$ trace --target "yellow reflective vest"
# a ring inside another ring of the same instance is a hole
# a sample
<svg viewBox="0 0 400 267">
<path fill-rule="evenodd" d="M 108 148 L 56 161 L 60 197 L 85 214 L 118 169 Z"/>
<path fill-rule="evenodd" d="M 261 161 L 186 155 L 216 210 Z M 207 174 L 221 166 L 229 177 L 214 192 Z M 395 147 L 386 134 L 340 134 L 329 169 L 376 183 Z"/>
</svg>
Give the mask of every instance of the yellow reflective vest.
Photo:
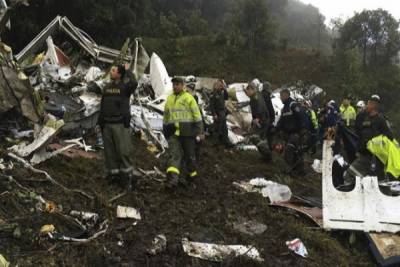
<svg viewBox="0 0 400 267">
<path fill-rule="evenodd" d="M 349 105 L 350 106 L 346 107 L 343 105 L 340 106 L 340 110 L 342 117 L 342 118 L 345 122 L 348 127 L 351 125 L 351 121 L 355 121 L 357 113 L 353 106 Z"/>
<path fill-rule="evenodd" d="M 197 136 L 203 132 L 203 125 L 201 113 L 197 103 L 192 95 L 186 91 L 182 91 L 179 95 L 174 94 L 170 95 L 167 99 L 164 110 L 164 124 L 169 125 L 173 124 L 175 127 L 175 136 Z"/>
<path fill-rule="evenodd" d="M 395 140 L 391 140 L 387 137 L 383 135 L 380 135 L 370 140 L 367 144 L 367 149 L 374 155 L 384 164 L 386 173 L 390 173 L 392 175 L 396 178 L 400 178 L 400 147 L 399 143 Z"/>
</svg>

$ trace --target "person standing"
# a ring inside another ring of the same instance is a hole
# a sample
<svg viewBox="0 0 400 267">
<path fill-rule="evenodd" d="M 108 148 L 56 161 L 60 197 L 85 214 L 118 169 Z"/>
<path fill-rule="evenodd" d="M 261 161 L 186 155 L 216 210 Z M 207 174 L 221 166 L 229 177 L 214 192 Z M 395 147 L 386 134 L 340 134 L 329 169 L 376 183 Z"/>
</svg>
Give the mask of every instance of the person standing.
<svg viewBox="0 0 400 267">
<path fill-rule="evenodd" d="M 164 110 L 163 132 L 168 141 L 168 155 L 167 180 L 167 187 L 175 187 L 180 182 L 184 183 L 192 181 L 198 176 L 196 162 L 196 141 L 204 139 L 203 124 L 200 110 L 193 96 L 184 90 L 184 79 L 176 77 L 172 79 L 173 87 L 173 93 L 167 99 Z M 187 180 L 181 179 L 182 167 L 184 167 L 182 163 L 185 163 L 188 173 Z"/>
<path fill-rule="evenodd" d="M 351 101 L 349 97 L 345 97 L 342 102 L 342 103 L 340 107 L 340 111 L 342 119 L 345 123 L 345 126 L 348 127 L 353 127 L 356 117 L 357 114 L 355 109 L 354 108 L 351 104 Z"/>
<path fill-rule="evenodd" d="M 351 164 L 345 175 L 345 181 L 347 185 L 353 183 L 356 176 L 361 178 L 368 175 L 372 175 L 376 176 L 380 179 L 384 178 L 383 169 L 383 165 L 376 157 L 372 155 L 367 146 L 369 141 L 378 136 L 382 135 L 393 141 L 393 134 L 389 126 L 387 121 L 382 113 L 380 113 L 380 104 L 381 98 L 377 95 L 372 95 L 367 104 L 365 111 L 359 114 L 357 117 L 355 128 L 356 128 L 356 133 L 359 137 L 358 156 L 356 160 Z"/>
<path fill-rule="evenodd" d="M 281 116 L 277 126 L 277 131 L 281 131 L 284 135 L 285 145 L 284 158 L 289 167 L 289 173 L 292 173 L 300 175 L 304 175 L 304 161 L 303 156 L 304 152 L 304 148 L 308 139 L 307 128 L 308 119 L 306 113 L 299 103 L 290 97 L 290 91 L 287 89 L 283 89 L 280 93 L 281 100 L 284 105 L 281 112 Z"/>
<path fill-rule="evenodd" d="M 228 132 L 226 116 L 227 116 L 227 110 L 225 106 L 225 102 L 228 98 L 228 93 L 224 85 L 223 81 L 220 80 L 215 83 L 213 87 L 213 91 L 212 95 L 210 99 L 210 107 L 211 111 L 214 121 L 214 135 L 219 142 L 223 145 L 229 148 L 231 144 L 228 137 Z"/>
<path fill-rule="evenodd" d="M 129 132 L 131 118 L 130 113 L 130 98 L 137 86 L 137 82 L 134 80 L 133 76 L 128 73 L 123 65 L 113 66 L 110 71 L 110 77 L 111 81 L 103 87 L 98 124 L 101 128 L 104 146 L 106 174 L 106 177 L 111 180 L 122 179 L 126 181 L 129 190 L 131 190 L 140 174 L 134 167 L 134 161 L 132 156 L 133 146 L 130 131 Z M 99 93 L 99 88 L 95 87 L 96 93 Z"/>
</svg>

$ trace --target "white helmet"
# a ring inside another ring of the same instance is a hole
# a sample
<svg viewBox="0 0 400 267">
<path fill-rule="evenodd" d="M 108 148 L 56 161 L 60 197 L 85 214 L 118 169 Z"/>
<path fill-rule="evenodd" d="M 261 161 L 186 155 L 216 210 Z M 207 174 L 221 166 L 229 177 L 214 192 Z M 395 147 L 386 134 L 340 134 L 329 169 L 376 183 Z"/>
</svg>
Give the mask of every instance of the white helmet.
<svg viewBox="0 0 400 267">
<path fill-rule="evenodd" d="M 366 105 L 364 101 L 361 100 L 357 102 L 356 106 L 359 108 L 364 108 Z"/>
</svg>

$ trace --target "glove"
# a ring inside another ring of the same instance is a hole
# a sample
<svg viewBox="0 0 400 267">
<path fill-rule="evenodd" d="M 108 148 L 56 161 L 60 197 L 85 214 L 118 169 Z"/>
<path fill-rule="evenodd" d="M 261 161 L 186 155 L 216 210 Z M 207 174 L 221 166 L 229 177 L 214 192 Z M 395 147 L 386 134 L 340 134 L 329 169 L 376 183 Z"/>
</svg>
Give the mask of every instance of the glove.
<svg viewBox="0 0 400 267">
<path fill-rule="evenodd" d="M 174 134 L 176 130 L 175 125 L 173 124 L 166 124 L 168 125 L 163 125 L 163 133 L 166 139 L 167 139 L 173 135 L 174 135 Z"/>
<path fill-rule="evenodd" d="M 131 118 L 130 116 L 125 116 L 123 119 L 123 123 L 125 128 L 130 128 L 130 124 Z"/>
</svg>

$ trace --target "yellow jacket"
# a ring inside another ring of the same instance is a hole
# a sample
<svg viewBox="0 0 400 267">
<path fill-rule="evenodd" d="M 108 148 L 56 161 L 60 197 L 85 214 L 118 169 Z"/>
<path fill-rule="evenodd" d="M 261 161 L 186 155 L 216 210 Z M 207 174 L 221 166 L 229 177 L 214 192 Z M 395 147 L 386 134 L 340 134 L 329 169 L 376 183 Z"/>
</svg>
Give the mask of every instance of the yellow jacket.
<svg viewBox="0 0 400 267">
<path fill-rule="evenodd" d="M 164 110 L 164 125 L 175 125 L 175 136 L 197 136 L 203 132 L 203 125 L 201 113 L 197 103 L 192 95 L 186 91 L 182 91 L 179 95 L 171 94 L 167 99 Z"/>
<path fill-rule="evenodd" d="M 342 119 L 346 122 L 346 126 L 350 127 L 349 126 L 351 125 L 351 121 L 355 121 L 357 113 L 353 106 L 349 105 L 350 106 L 346 107 L 343 105 L 340 106 L 340 110 L 342 117 Z"/>
<path fill-rule="evenodd" d="M 386 173 L 390 173 L 392 175 L 396 178 L 400 178 L 400 147 L 399 143 L 395 140 L 391 140 L 387 137 L 383 135 L 380 135 L 370 140 L 367 144 L 367 149 L 374 155 L 384 164 Z"/>
</svg>

